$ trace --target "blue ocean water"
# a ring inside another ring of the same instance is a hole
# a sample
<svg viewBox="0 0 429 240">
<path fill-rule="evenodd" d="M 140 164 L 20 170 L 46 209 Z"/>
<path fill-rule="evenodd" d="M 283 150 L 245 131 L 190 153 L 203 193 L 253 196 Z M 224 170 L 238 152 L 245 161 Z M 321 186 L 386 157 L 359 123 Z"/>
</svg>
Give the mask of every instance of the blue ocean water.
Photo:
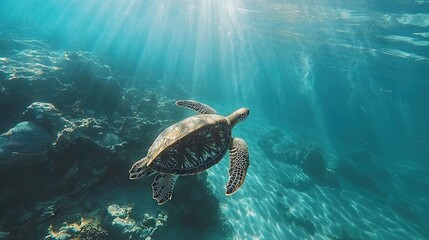
<svg viewBox="0 0 429 240">
<path fill-rule="evenodd" d="M 129 0 L 125 1 L 102 0 L 0 0 L 0 7 L 0 174 L 0 239 L 165 239 L 429 239 L 429 164 L 429 1 L 422 0 L 258 1 Z M 250 116 L 234 128 L 233 135 L 244 139 L 249 144 L 250 164 L 245 183 L 236 194 L 227 198 L 224 193 L 229 164 L 228 154 L 202 178 L 184 177 L 179 178 L 172 200 L 159 207 L 151 196 L 151 178 L 135 181 L 128 180 L 128 167 L 145 155 L 156 136 L 165 128 L 193 113 L 173 106 L 178 99 L 193 99 L 209 105 L 225 116 L 242 106 L 250 108 Z M 43 114 L 35 102 L 51 103 L 56 107 L 42 106 Z"/>
</svg>

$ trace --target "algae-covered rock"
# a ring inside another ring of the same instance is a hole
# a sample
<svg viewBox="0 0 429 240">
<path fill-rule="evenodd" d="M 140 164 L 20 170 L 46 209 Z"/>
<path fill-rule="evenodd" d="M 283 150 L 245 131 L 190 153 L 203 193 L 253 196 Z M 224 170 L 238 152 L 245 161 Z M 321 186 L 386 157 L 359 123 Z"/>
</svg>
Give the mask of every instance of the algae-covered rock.
<svg viewBox="0 0 429 240">
<path fill-rule="evenodd" d="M 63 191 L 70 193 L 76 193 L 89 188 L 101 180 L 112 165 L 117 156 L 115 152 L 123 147 L 124 143 L 119 136 L 110 131 L 110 127 L 105 121 L 98 119 L 88 118 L 69 121 L 73 123 L 62 130 L 58 135 L 52 146 L 50 153 L 50 158 L 53 163 L 57 177 L 61 179 Z"/>
<path fill-rule="evenodd" d="M 29 121 L 31 121 L 49 129 L 49 130 L 57 132 L 63 129 L 67 124 L 70 125 L 71 123 L 63 117 L 59 110 L 52 104 L 50 103 L 39 102 L 35 102 L 28 106 L 23 113 L 24 118 Z"/>
<path fill-rule="evenodd" d="M 83 240 L 106 240 L 111 239 L 107 231 L 103 228 L 98 219 L 88 218 L 90 219 L 81 218 L 79 221 L 71 223 L 65 223 L 57 230 L 51 225 L 48 230 L 48 235 L 43 239 L 48 240 L 72 240 L 76 239 Z"/>
<path fill-rule="evenodd" d="M 83 119 L 79 119 L 75 121 L 72 121 L 72 125 L 66 128 L 58 134 L 57 140 L 53 143 L 54 147 L 59 147 L 63 144 L 72 145 L 74 141 L 82 140 L 86 140 L 99 147 L 102 148 L 114 150 L 115 145 L 123 144 L 122 139 L 118 136 L 110 131 L 110 126 L 103 120 L 92 118 L 85 118 Z"/>
<path fill-rule="evenodd" d="M 125 218 L 128 217 L 130 212 L 132 208 L 128 206 L 120 207 L 119 205 L 115 204 L 108 206 L 108 208 L 107 209 L 109 214 L 113 217 Z"/>
<path fill-rule="evenodd" d="M 33 155 L 42 154 L 46 152 L 51 143 L 54 138 L 53 134 L 44 128 L 39 125 L 32 122 L 25 121 L 18 124 L 6 132 L 0 135 L 0 164 L 5 164 L 10 165 L 16 162 L 29 157 Z"/>
<path fill-rule="evenodd" d="M 88 52 L 78 51 L 80 52 L 54 50 L 44 43 L 39 41 L 19 40 L 12 40 L 2 39 L 2 44 L 21 47 L 9 52 L 5 52 L 0 61 L 1 68 L 0 77 L 0 108 L 3 112 L 0 116 L 0 123 L 6 123 L 16 120 L 21 110 L 33 102 L 42 101 L 54 103 L 59 108 L 65 110 L 72 115 L 88 114 L 92 113 L 109 114 L 116 112 L 126 113 L 129 109 L 124 98 L 123 89 L 108 67 L 100 62 L 95 54 Z"/>
<path fill-rule="evenodd" d="M 116 231 L 116 236 L 129 239 L 151 239 L 152 235 L 153 235 L 162 228 L 167 220 L 167 215 L 161 213 L 156 216 L 152 216 L 148 214 L 144 214 L 142 219 L 138 221 L 134 220 L 130 215 L 133 207 L 127 206 L 120 206 L 116 204 L 113 204 L 107 207 L 108 214 L 113 218 L 112 222 L 112 226 Z"/>
<path fill-rule="evenodd" d="M 50 103 L 34 102 L 23 111 L 23 117 L 26 121 L 17 124 L 6 132 L 0 135 L 0 163 L 11 162 L 26 158 L 30 158 L 36 155 L 41 158 L 39 155 L 46 153 L 49 149 L 58 132 L 71 122 L 66 120 L 53 104 Z"/>
</svg>

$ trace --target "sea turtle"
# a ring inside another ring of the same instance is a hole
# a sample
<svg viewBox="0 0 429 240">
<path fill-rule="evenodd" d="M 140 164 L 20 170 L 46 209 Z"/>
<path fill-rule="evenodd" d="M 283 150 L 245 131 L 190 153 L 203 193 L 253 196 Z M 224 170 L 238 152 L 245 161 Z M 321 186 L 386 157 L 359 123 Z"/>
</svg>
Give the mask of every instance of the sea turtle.
<svg viewBox="0 0 429 240">
<path fill-rule="evenodd" d="M 136 179 L 158 173 L 152 184 L 153 198 L 161 205 L 171 199 L 174 186 L 176 181 L 179 176 L 198 174 L 218 163 L 226 153 L 229 148 L 230 156 L 229 179 L 226 188 L 226 195 L 233 195 L 244 182 L 249 162 L 248 148 L 246 142 L 239 138 L 233 138 L 231 135 L 232 128 L 238 123 L 246 119 L 250 112 L 248 108 L 240 108 L 227 117 L 221 116 L 211 107 L 202 103 L 190 100 L 178 100 L 175 105 L 196 111 L 199 115 L 192 116 L 181 121 L 167 128 L 158 136 L 149 149 L 147 156 L 135 163 L 131 168 L 129 178 Z"/>
</svg>

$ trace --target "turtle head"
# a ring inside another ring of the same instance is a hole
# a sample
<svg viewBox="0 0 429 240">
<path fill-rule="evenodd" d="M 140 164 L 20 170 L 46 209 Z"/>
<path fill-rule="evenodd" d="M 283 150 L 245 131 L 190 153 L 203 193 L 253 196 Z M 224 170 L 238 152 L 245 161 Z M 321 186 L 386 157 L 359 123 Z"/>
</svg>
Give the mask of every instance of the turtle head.
<svg viewBox="0 0 429 240">
<path fill-rule="evenodd" d="M 233 127 L 238 123 L 243 121 L 247 118 L 250 113 L 250 109 L 246 108 L 240 108 L 227 117 L 229 120 L 231 124 L 231 127 Z"/>
</svg>

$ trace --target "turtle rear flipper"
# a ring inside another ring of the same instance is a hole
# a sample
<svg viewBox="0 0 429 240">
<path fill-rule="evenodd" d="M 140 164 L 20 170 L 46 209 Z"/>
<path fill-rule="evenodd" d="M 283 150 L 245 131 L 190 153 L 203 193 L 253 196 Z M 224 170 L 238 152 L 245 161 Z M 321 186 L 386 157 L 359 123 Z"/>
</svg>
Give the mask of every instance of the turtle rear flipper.
<svg viewBox="0 0 429 240">
<path fill-rule="evenodd" d="M 158 201 L 158 205 L 161 205 L 170 200 L 171 200 L 174 186 L 176 181 L 178 177 L 177 175 L 165 174 L 158 174 L 155 178 L 153 183 L 152 184 L 153 194 L 153 198 Z"/>
<path fill-rule="evenodd" d="M 247 170 L 250 164 L 249 161 L 249 157 L 248 148 L 246 143 L 243 139 L 237 138 L 233 138 L 230 150 L 230 158 L 229 179 L 226 188 L 226 195 L 228 196 L 234 194 L 244 182 L 246 176 Z"/>
<path fill-rule="evenodd" d="M 211 107 L 207 105 L 196 101 L 190 100 L 178 100 L 176 103 L 177 106 L 187 108 L 191 110 L 193 110 L 201 114 L 217 114 L 217 112 Z"/>
</svg>

